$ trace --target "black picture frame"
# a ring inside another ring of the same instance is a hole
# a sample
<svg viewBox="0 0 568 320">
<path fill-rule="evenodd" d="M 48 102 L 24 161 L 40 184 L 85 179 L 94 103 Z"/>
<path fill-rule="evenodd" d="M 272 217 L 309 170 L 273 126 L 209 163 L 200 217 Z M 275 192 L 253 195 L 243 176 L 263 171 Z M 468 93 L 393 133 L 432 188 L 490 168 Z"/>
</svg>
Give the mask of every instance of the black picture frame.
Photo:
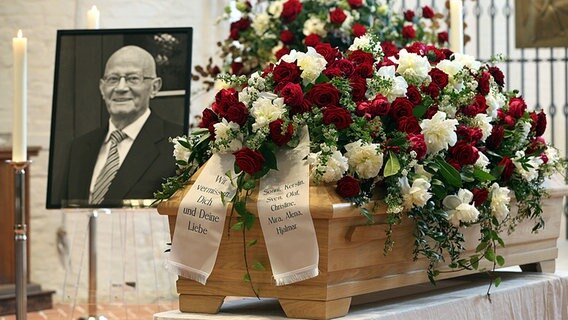
<svg viewBox="0 0 568 320">
<path fill-rule="evenodd" d="M 179 133 L 171 136 L 187 134 L 189 126 L 189 118 L 192 44 L 192 28 L 188 27 L 171 28 L 58 30 L 57 35 L 52 112 L 46 209 L 75 208 L 119 208 L 145 206 L 152 203 L 151 197 L 118 197 L 97 205 L 88 204 L 88 198 L 81 196 L 67 196 L 80 185 L 70 185 L 71 175 L 92 175 L 95 160 L 90 157 L 82 170 L 70 172 L 74 166 L 74 141 L 96 130 L 100 131 L 108 128 L 109 116 L 99 88 L 100 79 L 104 76 L 106 61 L 117 50 L 125 46 L 133 45 L 143 48 L 153 56 L 156 63 L 156 75 L 162 78 L 162 88 L 150 103 L 151 112 L 164 120 L 164 127 L 171 132 L 183 127 Z M 174 170 L 173 144 L 167 142 L 171 148 L 169 155 Z M 133 147 L 124 160 L 135 160 L 134 164 L 147 159 L 130 159 Z M 139 176 L 137 189 L 144 183 L 144 176 Z M 175 123 L 175 130 L 166 124 Z M 164 153 L 161 149 L 161 160 Z M 164 179 L 169 175 L 165 174 Z"/>
</svg>

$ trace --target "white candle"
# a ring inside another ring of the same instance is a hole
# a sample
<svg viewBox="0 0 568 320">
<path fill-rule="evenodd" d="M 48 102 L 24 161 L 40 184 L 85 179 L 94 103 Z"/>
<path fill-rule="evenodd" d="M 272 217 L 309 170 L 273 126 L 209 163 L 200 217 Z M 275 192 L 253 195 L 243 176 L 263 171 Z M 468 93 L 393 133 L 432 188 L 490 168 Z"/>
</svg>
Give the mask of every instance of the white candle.
<svg viewBox="0 0 568 320">
<path fill-rule="evenodd" d="M 14 82 L 13 115 L 13 132 L 12 161 L 19 162 L 27 160 L 27 39 L 22 36 L 22 31 L 19 30 L 16 38 L 13 38 L 13 51 L 14 67 L 13 78 Z"/>
<path fill-rule="evenodd" d="M 91 9 L 88 11 L 87 16 L 87 25 L 88 29 L 99 29 L 100 12 L 98 10 L 94 4 Z"/>
<path fill-rule="evenodd" d="M 462 4 L 462 0 L 450 0 L 450 17 L 451 21 L 450 28 L 450 40 L 449 38 L 450 49 L 454 52 L 459 53 L 463 53 L 463 21 Z"/>
</svg>

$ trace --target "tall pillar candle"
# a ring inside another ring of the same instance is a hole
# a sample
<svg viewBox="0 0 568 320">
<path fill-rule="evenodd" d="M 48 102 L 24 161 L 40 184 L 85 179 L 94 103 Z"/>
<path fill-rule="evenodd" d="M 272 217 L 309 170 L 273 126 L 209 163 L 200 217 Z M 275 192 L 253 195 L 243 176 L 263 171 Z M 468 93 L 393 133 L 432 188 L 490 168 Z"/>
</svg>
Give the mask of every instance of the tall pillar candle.
<svg viewBox="0 0 568 320">
<path fill-rule="evenodd" d="M 27 39 L 22 36 L 22 32 L 20 29 L 16 38 L 13 38 L 13 58 L 14 62 L 13 79 L 14 86 L 13 109 L 13 129 L 12 138 L 13 142 L 12 149 L 12 161 L 20 162 L 27 160 Z"/>
<path fill-rule="evenodd" d="M 88 11 L 87 16 L 87 25 L 88 29 L 99 29 L 100 21 L 100 13 L 95 5 L 93 5 L 91 9 Z"/>
<path fill-rule="evenodd" d="M 463 43 L 464 39 L 463 34 L 463 23 L 462 0 L 450 0 L 450 17 L 451 21 L 450 26 L 450 49 L 454 52 L 463 53 Z"/>
</svg>

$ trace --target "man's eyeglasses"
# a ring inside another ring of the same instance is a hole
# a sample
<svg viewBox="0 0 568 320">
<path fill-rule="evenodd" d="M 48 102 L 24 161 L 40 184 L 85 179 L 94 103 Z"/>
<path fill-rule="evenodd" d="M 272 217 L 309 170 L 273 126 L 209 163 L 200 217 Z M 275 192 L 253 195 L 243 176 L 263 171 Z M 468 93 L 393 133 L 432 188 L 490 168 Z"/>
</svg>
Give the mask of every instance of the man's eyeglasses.
<svg viewBox="0 0 568 320">
<path fill-rule="evenodd" d="M 111 74 L 103 77 L 103 81 L 105 85 L 111 86 L 115 86 L 119 84 L 121 78 L 124 78 L 127 84 L 130 85 L 135 86 L 139 85 L 145 80 L 149 79 L 153 79 L 156 77 L 151 77 L 145 76 L 141 74 L 129 74 L 123 75 L 115 74 Z"/>
</svg>

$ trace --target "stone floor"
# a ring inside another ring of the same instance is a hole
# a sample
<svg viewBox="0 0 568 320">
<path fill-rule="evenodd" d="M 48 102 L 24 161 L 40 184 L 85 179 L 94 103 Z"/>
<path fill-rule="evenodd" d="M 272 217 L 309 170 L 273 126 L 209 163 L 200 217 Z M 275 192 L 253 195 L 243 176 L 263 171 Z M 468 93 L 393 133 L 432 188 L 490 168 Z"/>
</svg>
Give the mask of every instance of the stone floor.
<svg viewBox="0 0 568 320">
<path fill-rule="evenodd" d="M 155 313 L 171 310 L 176 310 L 178 307 L 177 301 L 162 301 L 152 304 L 139 305 L 133 304 L 121 304 L 117 303 L 111 304 L 99 304 L 98 309 L 99 315 L 104 315 L 108 320 L 129 319 L 152 319 Z M 28 320 L 45 320 L 43 319 L 58 320 L 79 319 L 87 314 L 87 310 L 85 305 L 78 305 L 73 307 L 71 304 L 57 304 L 53 309 L 36 312 L 30 312 L 27 317 Z M 558 242 L 559 256 L 556 262 L 556 270 L 568 271 L 568 241 L 566 238 L 566 218 L 563 214 L 560 236 Z M 0 320 L 15 320 L 15 316 L 0 316 Z"/>
</svg>

